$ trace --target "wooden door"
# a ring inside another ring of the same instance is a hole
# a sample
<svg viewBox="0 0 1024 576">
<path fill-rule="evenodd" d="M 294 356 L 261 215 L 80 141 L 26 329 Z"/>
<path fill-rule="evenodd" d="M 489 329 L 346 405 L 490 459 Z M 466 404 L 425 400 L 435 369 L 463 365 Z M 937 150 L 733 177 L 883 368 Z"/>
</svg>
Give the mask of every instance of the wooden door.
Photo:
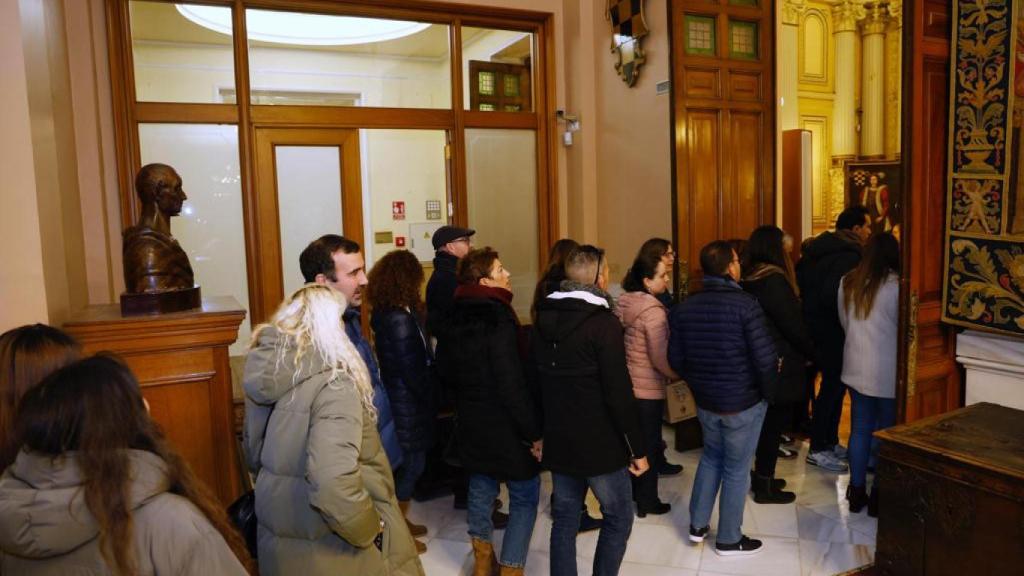
<svg viewBox="0 0 1024 576">
<path fill-rule="evenodd" d="M 254 324 L 265 321 L 283 300 L 287 290 L 303 284 L 297 254 L 311 241 L 327 233 L 343 235 L 363 245 L 362 197 L 360 171 L 359 131 L 355 129 L 315 128 L 272 128 L 256 127 L 255 132 L 256 179 L 255 183 L 256 261 L 257 275 L 256 298 L 250 299 L 260 305 L 252 310 Z"/>
<path fill-rule="evenodd" d="M 713 3 L 706 0 L 671 0 L 674 169 L 675 233 L 679 261 L 677 287 L 681 298 L 700 285 L 699 251 L 705 244 L 717 239 L 746 238 L 757 225 L 774 222 L 775 153 L 774 60 L 774 4 L 769 0 L 732 0 Z"/>
<path fill-rule="evenodd" d="M 906 205 L 901 242 L 903 274 L 901 289 L 900 345 L 897 396 L 900 420 L 906 422 L 955 409 L 961 405 L 961 372 L 955 361 L 955 332 L 950 326 L 941 324 L 945 211 L 947 192 L 948 119 L 951 2 L 931 0 L 914 0 L 904 5 L 904 71 L 903 134 L 903 147 Z"/>
</svg>

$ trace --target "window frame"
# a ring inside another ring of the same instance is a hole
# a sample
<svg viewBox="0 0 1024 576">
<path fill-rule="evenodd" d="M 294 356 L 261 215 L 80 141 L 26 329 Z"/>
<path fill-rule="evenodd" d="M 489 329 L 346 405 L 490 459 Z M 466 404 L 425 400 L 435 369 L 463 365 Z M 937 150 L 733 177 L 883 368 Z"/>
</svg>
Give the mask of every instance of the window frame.
<svg viewBox="0 0 1024 576">
<path fill-rule="evenodd" d="M 468 226 L 466 151 L 466 128 L 498 128 L 535 130 L 537 146 L 537 189 L 539 261 L 543 267 L 547 248 L 557 238 L 558 222 L 556 149 L 558 140 L 554 112 L 555 103 L 553 14 L 526 10 L 395 0 L 198 0 L 191 3 L 231 7 L 236 102 L 232 104 L 140 102 L 136 99 L 129 0 L 111 0 L 106 3 L 108 42 L 122 226 L 127 227 L 137 223 L 140 211 L 132 183 L 141 164 L 138 124 L 153 123 L 225 124 L 237 127 L 251 323 L 263 322 L 273 311 L 264 306 L 263 292 L 267 281 L 257 253 L 261 233 L 255 206 L 255 132 L 257 127 L 444 129 L 448 133 L 449 224 Z M 263 9 L 345 16 L 391 18 L 449 25 L 451 80 L 451 109 L 266 105 L 255 105 L 250 102 L 250 79 L 245 10 Z M 468 111 L 463 98 L 462 27 L 516 30 L 533 33 L 533 111 Z M 173 4 L 173 0 L 145 0 Z"/>
</svg>

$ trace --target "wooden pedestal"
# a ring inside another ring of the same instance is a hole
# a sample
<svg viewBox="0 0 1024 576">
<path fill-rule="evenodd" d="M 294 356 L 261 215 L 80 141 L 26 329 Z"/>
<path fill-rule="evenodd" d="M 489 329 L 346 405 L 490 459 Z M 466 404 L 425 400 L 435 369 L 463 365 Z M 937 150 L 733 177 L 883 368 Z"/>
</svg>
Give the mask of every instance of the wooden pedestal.
<svg viewBox="0 0 1024 576">
<path fill-rule="evenodd" d="M 881 485 L 875 566 L 877 574 L 907 576 L 926 575 L 1019 574 L 1024 562 L 1024 411 L 987 403 L 979 403 L 959 410 L 876 433 L 882 441 L 878 465 L 878 476 Z"/>
<path fill-rule="evenodd" d="M 143 395 L 149 402 L 152 416 L 162 427 L 168 439 L 198 475 L 226 505 L 240 495 L 241 487 L 235 438 L 233 431 L 231 379 L 228 348 L 237 338 L 238 327 L 245 317 L 245 310 L 231 297 L 204 298 L 200 309 L 154 316 L 123 317 L 118 304 L 91 306 L 73 316 L 63 327 L 81 343 L 85 354 L 108 351 L 118 354 L 130 367 L 141 384 Z"/>
</svg>

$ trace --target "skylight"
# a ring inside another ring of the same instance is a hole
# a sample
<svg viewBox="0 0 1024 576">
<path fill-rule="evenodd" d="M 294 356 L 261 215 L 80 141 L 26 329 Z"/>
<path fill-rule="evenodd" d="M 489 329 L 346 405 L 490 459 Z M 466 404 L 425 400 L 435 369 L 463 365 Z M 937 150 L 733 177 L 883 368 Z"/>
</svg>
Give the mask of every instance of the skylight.
<svg viewBox="0 0 1024 576">
<path fill-rule="evenodd" d="M 260 10 L 246 10 L 246 27 L 249 40 L 295 45 L 334 46 L 364 44 L 391 40 L 414 34 L 427 28 L 431 24 L 407 21 Z M 222 34 L 232 35 L 232 12 L 230 8 L 221 7 L 177 4 L 176 8 L 181 15 L 196 24 Z"/>
</svg>

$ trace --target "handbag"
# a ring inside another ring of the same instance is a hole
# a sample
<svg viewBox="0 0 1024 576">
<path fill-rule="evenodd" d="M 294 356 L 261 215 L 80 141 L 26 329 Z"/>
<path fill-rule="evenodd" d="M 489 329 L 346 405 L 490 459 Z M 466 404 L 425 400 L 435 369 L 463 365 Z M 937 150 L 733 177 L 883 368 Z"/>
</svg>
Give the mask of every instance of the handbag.
<svg viewBox="0 0 1024 576">
<path fill-rule="evenodd" d="M 251 489 L 243 494 L 227 508 L 227 513 L 231 522 L 239 531 L 245 540 L 246 546 L 252 558 L 257 559 L 257 520 L 255 508 L 255 491 Z"/>
</svg>

